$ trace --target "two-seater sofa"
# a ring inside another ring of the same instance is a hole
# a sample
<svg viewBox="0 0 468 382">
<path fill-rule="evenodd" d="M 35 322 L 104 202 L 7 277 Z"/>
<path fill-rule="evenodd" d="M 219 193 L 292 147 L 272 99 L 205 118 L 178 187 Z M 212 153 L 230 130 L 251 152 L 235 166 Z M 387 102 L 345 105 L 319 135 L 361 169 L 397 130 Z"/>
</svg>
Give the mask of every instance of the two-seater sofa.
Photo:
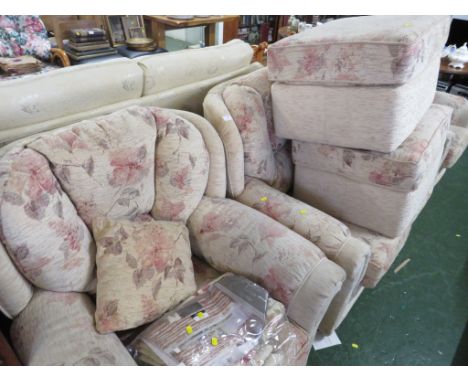
<svg viewBox="0 0 468 382">
<path fill-rule="evenodd" d="M 250 45 L 239 40 L 233 40 L 225 44 L 201 49 L 192 49 L 146 56 L 131 60 L 126 58 L 115 59 L 97 63 L 67 67 L 48 72 L 15 79 L 1 79 L 0 87 L 0 144 L 41 132 L 111 112 L 134 105 L 160 106 L 185 110 L 201 114 L 203 98 L 209 89 L 218 83 L 260 68 L 262 64 L 252 63 L 253 51 Z"/>
<path fill-rule="evenodd" d="M 318 247 L 260 212 L 224 197 L 226 190 L 226 173 L 224 152 L 221 140 L 212 126 L 201 117 L 191 113 L 151 107 L 131 107 L 113 113 L 28 137 L 14 142 L 0 149 L 0 310 L 13 320 L 11 332 L 12 343 L 22 362 L 28 365 L 133 365 L 133 360 L 115 333 L 101 334 L 95 328 L 93 295 L 96 281 L 95 263 L 96 245 L 91 230 L 94 217 L 104 216 L 114 219 L 150 219 L 186 222 L 189 231 L 192 251 L 220 272 L 228 271 L 246 276 L 265 287 L 272 297 L 285 304 L 289 319 L 313 337 L 330 303 L 341 287 L 345 277 L 344 271 L 328 259 Z M 211 272 L 209 266 L 195 262 L 196 277 Z M 117 309 L 111 309 L 106 314 L 113 315 Z M 301 353 L 306 357 L 308 348 Z M 99 295 L 99 271 L 97 289 Z"/>
</svg>

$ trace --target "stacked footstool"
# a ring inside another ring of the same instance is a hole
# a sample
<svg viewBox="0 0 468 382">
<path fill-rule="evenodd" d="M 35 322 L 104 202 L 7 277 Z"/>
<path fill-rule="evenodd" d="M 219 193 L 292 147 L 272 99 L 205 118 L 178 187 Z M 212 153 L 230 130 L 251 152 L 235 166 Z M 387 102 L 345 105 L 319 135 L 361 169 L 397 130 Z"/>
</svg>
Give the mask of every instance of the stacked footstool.
<svg viewBox="0 0 468 382">
<path fill-rule="evenodd" d="M 367 16 L 338 20 L 282 40 L 271 46 L 268 52 L 268 71 L 272 86 L 272 98 L 276 135 L 292 140 L 293 161 L 295 165 L 294 196 L 299 199 L 350 223 L 354 234 L 368 242 L 373 250 L 372 259 L 363 286 L 374 287 L 389 267 L 404 244 L 412 224 L 426 203 L 436 182 L 446 151 L 452 113 L 452 107 L 434 103 L 441 51 L 447 39 L 451 19 L 447 16 Z"/>
</svg>

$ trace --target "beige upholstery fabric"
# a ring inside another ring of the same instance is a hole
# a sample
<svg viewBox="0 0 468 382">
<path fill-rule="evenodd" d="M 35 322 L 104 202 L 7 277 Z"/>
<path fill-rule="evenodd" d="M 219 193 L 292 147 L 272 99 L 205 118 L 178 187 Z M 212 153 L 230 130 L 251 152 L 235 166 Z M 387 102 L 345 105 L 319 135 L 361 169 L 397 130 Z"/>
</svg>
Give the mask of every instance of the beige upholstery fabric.
<svg viewBox="0 0 468 382">
<path fill-rule="evenodd" d="M 204 195 L 211 197 L 220 197 L 222 198 L 226 196 L 226 167 L 223 143 L 213 126 L 205 119 L 195 114 L 183 111 L 171 110 L 171 111 L 190 122 L 197 128 L 202 136 L 209 155 L 209 171 L 207 187 Z"/>
<path fill-rule="evenodd" d="M 169 89 L 157 94 L 143 97 L 138 96 L 119 102 L 106 104 L 83 111 L 78 107 L 75 109 L 70 108 L 67 113 L 52 119 L 46 119 L 41 122 L 35 120 L 27 123 L 24 122 L 21 114 L 16 113 L 9 116 L 16 127 L 9 129 L 0 129 L 0 142 L 10 142 L 15 139 L 22 138 L 39 132 L 61 127 L 87 119 L 114 112 L 134 105 L 149 106 L 158 106 L 168 108 L 176 108 L 202 114 L 202 103 L 205 96 L 209 89 L 218 83 L 243 74 L 251 72 L 263 67 L 260 63 L 255 63 L 234 71 L 201 81 L 183 85 L 173 89 Z M 69 91 L 73 92 L 73 87 L 66 86 L 67 83 L 66 78 L 60 81 L 63 85 L 60 91 L 63 97 L 68 97 L 63 91 Z M 22 92 L 22 97 L 28 97 L 30 90 L 24 88 L 24 95 Z M 93 78 L 99 78 L 101 74 L 97 73 Z M 80 65 L 73 68 L 82 68 L 86 66 Z M 106 71 L 105 66 L 99 70 Z M 7 91 L 3 97 L 8 97 Z M 50 108 L 46 103 L 44 107 Z M 107 97 L 107 101 L 113 98 Z M 53 103 L 50 107 L 56 107 Z M 184 62 L 190 63 L 189 59 Z"/>
<path fill-rule="evenodd" d="M 208 263 L 221 272 L 231 272 L 243 275 L 257 282 L 268 290 L 273 298 L 277 299 L 288 306 L 289 317 L 295 321 L 310 333 L 314 334 L 332 299 L 341 287 L 345 275 L 342 269 L 328 260 L 316 246 L 279 223 L 254 210 L 234 201 L 204 197 L 200 204 L 191 216 L 188 223 L 194 253 L 204 258 Z"/>
<path fill-rule="evenodd" d="M 101 333 L 105 333 L 137 327 L 152 321 L 194 293 L 196 289 L 187 228 L 181 223 L 172 222 L 111 220 L 106 218 L 98 218 L 93 221 L 93 231 L 97 246 L 96 264 L 97 270 L 96 328 Z"/>
<path fill-rule="evenodd" d="M 303 201 L 344 220 L 373 230 L 389 237 L 394 237 L 402 235 L 422 209 L 431 193 L 438 170 L 442 162 L 445 142 L 452 110 L 448 107 L 434 104 L 419 124 L 425 128 L 432 130 L 432 126 L 438 126 L 429 142 L 420 142 L 413 147 L 415 151 L 427 146 L 428 166 L 418 186 L 414 191 L 406 192 L 378 184 L 373 184 L 352 180 L 344 176 L 340 172 L 332 173 L 296 164 L 295 173 L 294 196 Z M 376 175 L 382 179 L 388 174 L 384 172 Z M 388 169 L 390 174 L 397 170 Z"/>
<path fill-rule="evenodd" d="M 362 281 L 362 285 L 367 288 L 371 288 L 376 287 L 379 282 L 389 269 L 395 260 L 397 256 L 403 247 L 409 235 L 411 228 L 411 226 L 403 232 L 403 234 L 394 238 L 389 238 L 364 228 L 352 224 L 348 224 L 349 227 L 353 236 L 366 242 L 371 248 L 371 258 L 364 277 Z"/>
<path fill-rule="evenodd" d="M 155 181 L 155 192 L 154 203 L 151 213 L 155 219 L 160 220 L 180 221 L 185 222 L 198 204 L 204 194 L 208 180 L 209 166 L 209 156 L 202 135 L 190 122 L 167 110 L 156 108 L 149 108 L 156 121 L 157 131 Z"/>
<path fill-rule="evenodd" d="M 454 109 L 452 116 L 452 124 L 455 125 L 468 128 L 468 100 L 464 97 L 451 94 L 439 91 L 437 91 L 434 99 L 434 103 L 443 105 L 451 107 Z"/>
<path fill-rule="evenodd" d="M 204 80 L 216 76 L 237 70 L 250 64 L 253 54 L 253 50 L 249 45 L 239 40 L 233 40 L 225 44 L 201 49 L 185 50 L 156 55 L 144 56 L 134 60 L 143 70 L 145 79 L 143 96 L 154 94 L 183 85 Z"/>
<path fill-rule="evenodd" d="M 352 148 L 389 152 L 393 151 L 409 136 L 430 106 L 434 98 L 439 66 L 439 57 L 420 74 L 404 85 L 396 86 L 311 86 L 276 83 L 272 84 L 272 98 L 276 133 L 281 137 L 301 141 L 319 143 Z"/>
<path fill-rule="evenodd" d="M 68 197 L 62 190 L 52 172 L 46 159 L 38 153 L 30 149 L 17 148 L 10 151 L 0 159 L 0 204 L 1 238 L 12 259 L 22 274 L 33 284 L 44 289 L 59 291 L 84 291 L 94 276 L 95 250 L 93 238 Z"/>
<path fill-rule="evenodd" d="M 438 140 L 447 123 L 447 118 L 440 118 L 441 112 L 438 105 L 434 105 L 426 114 L 407 139 L 395 150 L 389 153 L 384 153 L 352 149 L 342 147 L 297 141 L 293 141 L 293 160 L 295 164 L 341 175 L 356 182 L 382 186 L 405 192 L 415 190 L 424 178 L 426 173 L 433 164 L 434 156 L 432 151 L 434 147 L 433 140 Z"/>
<path fill-rule="evenodd" d="M 107 105 L 141 97 L 143 89 L 143 71 L 134 61 L 122 58 L 84 65 L 72 66 L 33 76 L 26 77 L 0 83 L 0 97 L 2 101 L 0 105 L 0 131 L 5 131 L 24 126 L 64 117 L 68 115 L 95 109 Z"/>
<path fill-rule="evenodd" d="M 134 361 L 115 334 L 100 335 L 95 329 L 93 316 L 95 308 L 89 297 L 82 293 L 60 293 L 37 290 L 28 305 L 13 322 L 11 330 L 11 337 L 14 348 L 20 359 L 26 365 L 86 365 L 90 366 L 99 365 L 135 365 Z"/>
<path fill-rule="evenodd" d="M 100 215 L 115 218 L 130 218 L 150 211 L 154 201 L 154 157 L 156 137 L 156 123 L 149 109 L 140 107 L 133 107 L 102 117 L 72 125 L 66 130 L 46 134 L 29 144 L 28 146 L 42 153 L 50 162 L 55 175 L 75 205 L 81 217 L 90 226 L 93 218 Z"/>
<path fill-rule="evenodd" d="M 443 167 L 447 168 L 451 168 L 458 160 L 463 154 L 465 150 L 468 145 L 468 127 L 463 127 L 452 125 L 450 130 L 451 138 L 448 144 L 447 154 L 444 158 Z"/>
<path fill-rule="evenodd" d="M 302 83 L 377 85 L 402 84 L 419 74 L 432 59 L 439 59 L 440 51 L 447 39 L 451 20 L 450 16 L 368 16 L 364 17 L 351 17 L 327 23 L 317 28 L 285 38 L 270 46 L 268 50 L 268 68 L 270 81 Z"/>
<path fill-rule="evenodd" d="M 21 274 L 16 268 L 1 243 L 0 244 L 0 311 L 9 318 L 12 318 L 19 314 L 28 303 L 33 295 L 33 287 Z"/>
<path fill-rule="evenodd" d="M 347 277 L 342 288 L 333 301 L 320 326 L 322 332 L 330 333 L 338 326 L 349 302 L 358 288 L 361 282 L 370 257 L 370 248 L 364 243 L 352 237 L 348 228 L 342 223 L 328 215 L 267 185 L 258 179 L 248 179 L 244 192 L 236 200 L 265 214 L 312 242 L 324 252 L 328 258 L 340 266 L 346 271 Z"/>
</svg>

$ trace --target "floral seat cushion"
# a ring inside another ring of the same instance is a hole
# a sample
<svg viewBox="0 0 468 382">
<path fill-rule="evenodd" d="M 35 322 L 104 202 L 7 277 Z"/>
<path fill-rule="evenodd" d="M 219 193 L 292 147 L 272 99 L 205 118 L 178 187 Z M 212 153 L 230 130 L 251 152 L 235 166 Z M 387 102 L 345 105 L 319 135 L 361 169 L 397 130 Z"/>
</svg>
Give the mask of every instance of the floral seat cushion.
<svg viewBox="0 0 468 382">
<path fill-rule="evenodd" d="M 13 57 L 23 55 L 31 55 L 44 60 L 49 59 L 51 46 L 47 36 L 47 31 L 41 19 L 37 16 L 22 15 L 18 16 L 12 16 L 2 15 L 0 18 L 0 56 L 7 57 Z"/>
<path fill-rule="evenodd" d="M 440 51 L 447 39 L 451 20 L 449 16 L 367 16 L 365 17 L 352 17 L 334 21 L 308 31 L 285 38 L 272 45 L 268 50 L 268 70 L 270 80 L 306 84 L 316 83 L 323 84 L 357 84 L 361 85 L 394 84 L 402 84 L 420 73 L 429 63 L 439 59 Z"/>
<path fill-rule="evenodd" d="M 295 164 L 340 175 L 360 183 L 366 183 L 385 187 L 404 192 L 415 190 L 421 182 L 431 166 L 437 161 L 440 154 L 440 148 L 444 146 L 452 110 L 445 106 L 433 104 L 411 134 L 395 151 L 388 153 L 347 148 L 322 144 L 293 141 L 293 160 Z"/>
</svg>

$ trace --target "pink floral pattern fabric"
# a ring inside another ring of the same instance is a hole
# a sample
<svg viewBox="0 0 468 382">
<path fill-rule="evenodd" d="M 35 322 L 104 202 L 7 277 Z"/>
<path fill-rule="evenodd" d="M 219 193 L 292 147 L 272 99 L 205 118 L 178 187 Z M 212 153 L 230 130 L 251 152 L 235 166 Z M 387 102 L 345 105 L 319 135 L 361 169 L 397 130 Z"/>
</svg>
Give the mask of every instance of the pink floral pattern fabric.
<svg viewBox="0 0 468 382">
<path fill-rule="evenodd" d="M 46 29 L 39 16 L 32 16 L 26 15 L 14 16 L 0 15 L 0 56 L 7 57 L 12 57 L 24 55 L 32 55 L 38 58 L 46 60 L 50 55 L 51 45 L 48 39 Z"/>
<path fill-rule="evenodd" d="M 158 220 L 180 221 L 185 222 L 198 204 L 202 197 L 207 186 L 209 171 L 209 155 L 202 136 L 196 127 L 191 123 L 170 111 L 157 108 L 149 108 L 157 124 L 157 138 L 155 178 L 155 189 L 156 193 L 151 215 Z"/>
<path fill-rule="evenodd" d="M 98 249 L 96 258 L 97 270 L 97 304 L 95 316 L 97 329 L 101 334 L 136 327 L 153 320 L 192 294 L 196 289 L 187 228 L 182 223 L 154 221 L 144 222 L 121 221 L 104 218 L 96 218 L 93 224 L 93 230 Z"/>
<path fill-rule="evenodd" d="M 24 365 L 47 366 L 61 365 L 74 366 L 93 366 L 110 365 L 119 366 L 123 365 L 134 366 L 135 363 L 125 347 L 114 333 L 103 335 L 96 331 L 94 320 L 95 307 L 90 298 L 85 293 L 57 293 L 38 289 L 30 302 L 13 322 L 11 329 L 11 339 L 15 350 Z"/>
<path fill-rule="evenodd" d="M 313 269 L 324 257 L 323 253 L 314 245 L 307 240 L 293 232 L 285 226 L 246 206 L 231 200 L 210 198 L 204 197 L 201 202 L 188 221 L 188 225 L 194 246 L 194 250 L 216 269 L 222 272 L 231 272 L 243 275 L 257 282 L 268 290 L 272 297 L 287 305 L 293 298 L 295 293 Z"/>
<path fill-rule="evenodd" d="M 450 17 L 446 16 L 368 16 L 364 17 L 351 17 L 331 22 L 317 28 L 285 38 L 270 46 L 268 50 L 268 73 L 271 81 L 299 83 L 325 83 L 374 85 L 403 84 L 420 73 L 431 62 L 439 59 L 440 51 L 448 36 Z"/>
<path fill-rule="evenodd" d="M 375 288 L 379 282 L 389 269 L 405 244 L 411 230 L 411 226 L 406 229 L 401 235 L 394 238 L 389 238 L 380 234 L 352 224 L 348 224 L 350 230 L 353 236 L 360 239 L 368 244 L 371 248 L 371 257 L 366 272 L 362 281 L 362 285 L 367 288 Z"/>
<path fill-rule="evenodd" d="M 407 191 L 415 190 L 423 179 L 427 171 L 437 159 L 435 155 L 440 152 L 439 147 L 444 144 L 450 121 L 451 113 L 447 107 L 433 104 L 410 136 L 394 151 L 390 153 L 382 153 L 374 151 L 347 148 L 322 144 L 293 141 L 293 162 L 298 165 L 338 174 L 357 181 L 391 188 L 396 190 Z"/>
<path fill-rule="evenodd" d="M 11 257 L 22 274 L 34 285 L 41 288 L 56 291 L 84 291 L 92 279 L 94 272 L 95 247 L 94 242 L 86 226 L 78 215 L 73 205 L 58 183 L 52 172 L 46 159 L 41 155 L 30 149 L 17 148 L 7 153 L 0 161 L 0 205 L 1 239 L 6 246 Z"/>
<path fill-rule="evenodd" d="M 332 258 L 338 256 L 346 241 L 351 237 L 349 230 L 344 224 L 330 216 L 282 192 L 270 187 L 260 180 L 251 178 L 247 180 L 244 192 L 237 199 L 238 201 L 261 212 L 312 242 L 326 254 Z"/>
<path fill-rule="evenodd" d="M 75 205 L 81 217 L 89 227 L 96 216 L 107 216 L 113 218 L 131 218 L 150 211 L 154 201 L 154 165 L 156 134 L 156 124 L 152 114 L 146 107 L 132 107 L 103 117 L 77 123 L 57 132 L 47 133 L 28 145 L 43 154 L 51 163 L 53 172 Z"/>
</svg>

